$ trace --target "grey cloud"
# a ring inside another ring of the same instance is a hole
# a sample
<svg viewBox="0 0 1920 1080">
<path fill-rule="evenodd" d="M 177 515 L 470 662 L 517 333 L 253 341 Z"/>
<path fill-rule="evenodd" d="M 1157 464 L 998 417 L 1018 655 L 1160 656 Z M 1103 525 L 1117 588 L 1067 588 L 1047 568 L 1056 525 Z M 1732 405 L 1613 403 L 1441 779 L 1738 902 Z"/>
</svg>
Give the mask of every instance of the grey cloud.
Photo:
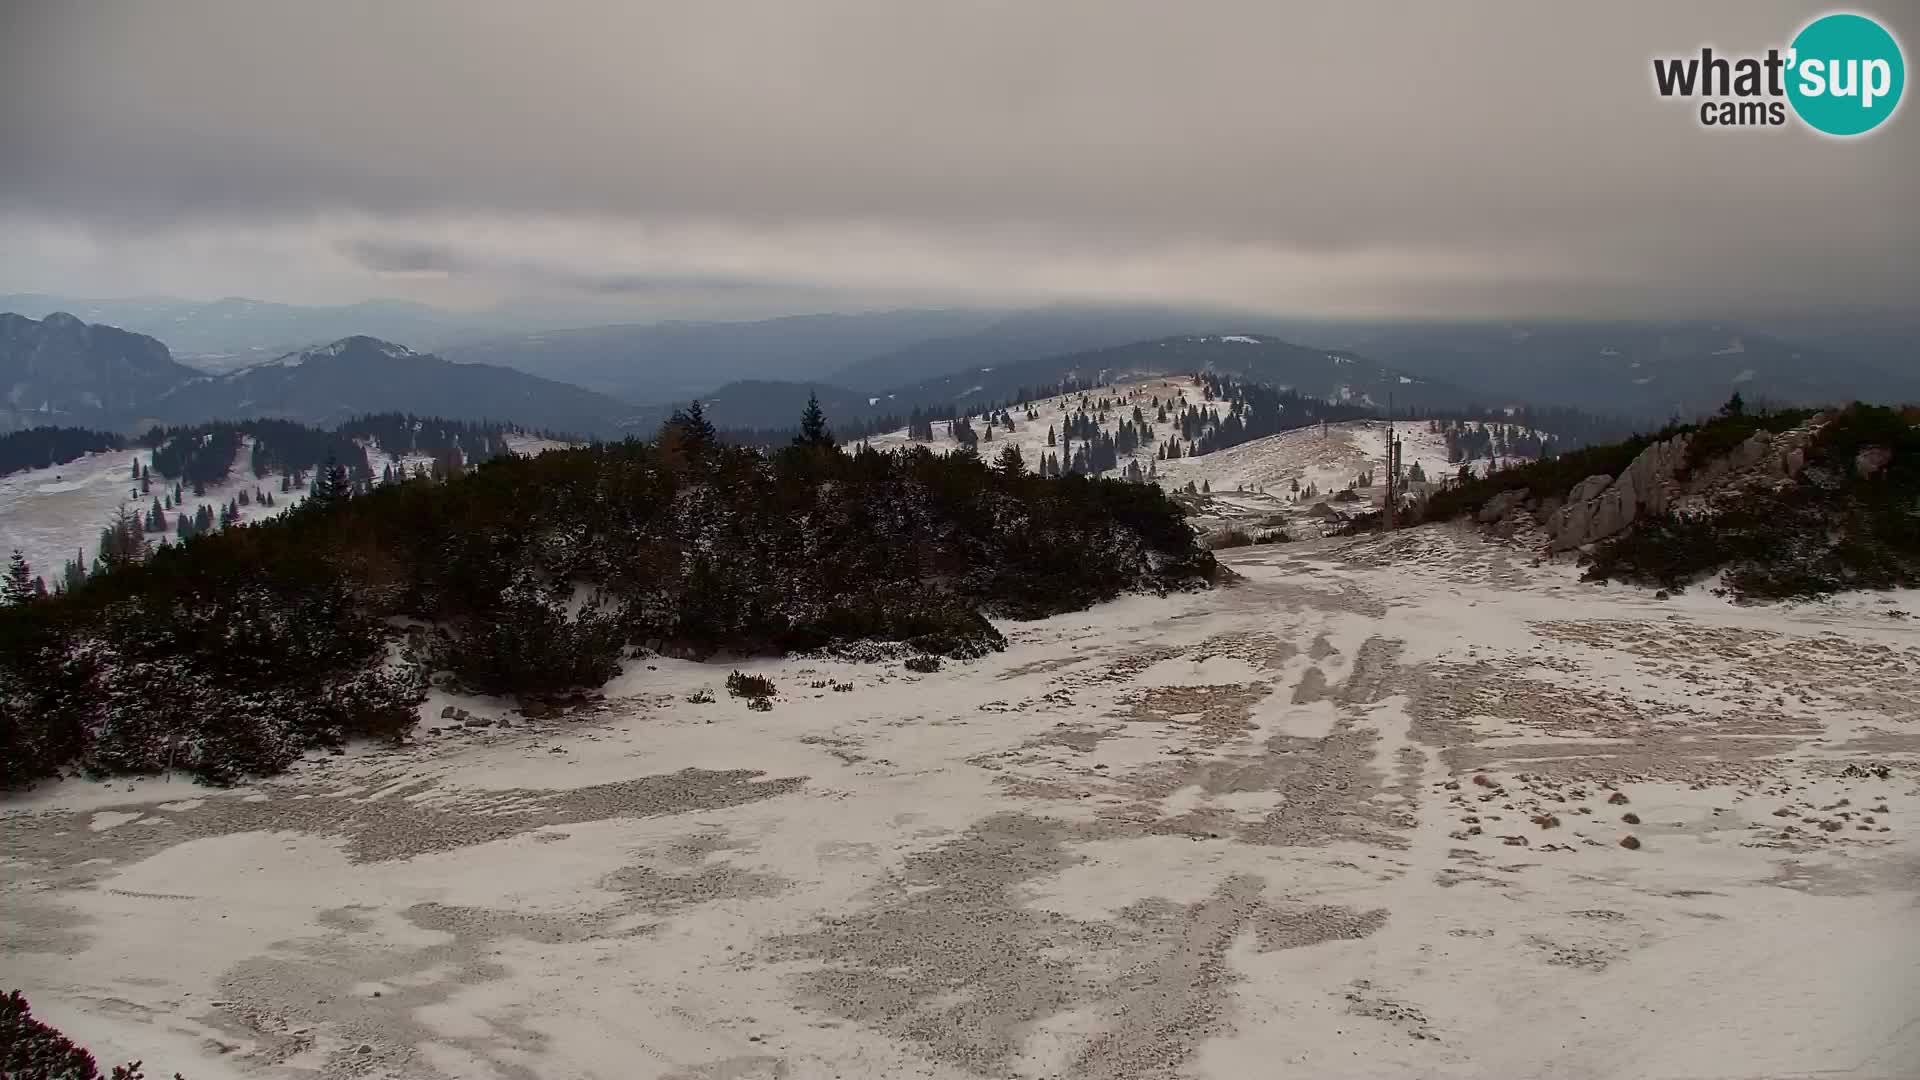
<svg viewBox="0 0 1920 1080">
<path fill-rule="evenodd" d="M 1920 282 L 1920 130 L 1910 108 L 1875 137 L 1841 145 L 1797 131 L 1703 132 L 1684 104 L 1654 98 L 1648 72 L 1652 55 L 1777 45 L 1821 6 L 1766 2 L 1586 5 L 1213 2 L 904 3 L 821 0 L 710 4 L 177 4 L 104 7 L 29 0 L 0 17 L 0 146 L 0 215 L 83 227 L 107 249 L 207 230 L 309 229 L 314 249 L 344 252 L 337 275 L 434 271 L 588 291 L 753 287 L 875 290 L 891 282 L 936 293 L 1151 296 L 1311 308 L 1364 298 L 1375 307 L 1559 312 L 1834 303 L 1910 304 Z M 537 239 L 551 223 L 614 223 L 515 262 L 493 236 Z M 690 243 L 655 245 L 658 230 L 699 229 L 737 257 L 725 266 Z M 1912 5 L 1881 13 L 1910 42 L 1920 40 Z M 1312 278 L 1317 261 L 1346 292 L 1328 298 Z M 482 226 L 423 242 L 450 218 Z M 1227 269 L 1244 256 L 1256 267 L 1236 281 Z"/>
</svg>

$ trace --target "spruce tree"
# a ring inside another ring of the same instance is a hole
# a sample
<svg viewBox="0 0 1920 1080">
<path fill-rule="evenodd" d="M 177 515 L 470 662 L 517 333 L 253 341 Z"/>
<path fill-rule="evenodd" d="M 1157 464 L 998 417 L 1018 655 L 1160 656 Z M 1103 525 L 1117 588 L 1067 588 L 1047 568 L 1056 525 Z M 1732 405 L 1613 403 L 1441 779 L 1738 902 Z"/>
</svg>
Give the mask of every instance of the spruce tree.
<svg viewBox="0 0 1920 1080">
<path fill-rule="evenodd" d="M 661 433 L 663 441 L 675 444 L 690 460 L 700 460 L 709 454 L 718 444 L 717 430 L 705 417 L 702 403 L 696 398 L 685 410 L 677 409 L 670 415 Z"/>
<path fill-rule="evenodd" d="M 0 601 L 9 606 L 20 606 L 32 602 L 36 597 L 35 579 L 32 575 L 30 567 L 22 551 L 14 548 L 4 584 L 0 589 Z"/>
<path fill-rule="evenodd" d="M 802 415 L 799 434 L 793 439 L 793 444 L 798 447 L 822 449 L 832 448 L 835 444 L 831 433 L 819 404 L 816 393 L 810 392 L 809 401 Z"/>
<path fill-rule="evenodd" d="M 1026 468 L 1023 456 L 1017 444 L 1009 444 L 1002 449 L 996 460 L 996 465 L 1003 474 L 1009 477 L 1017 477 L 1025 474 Z"/>
</svg>

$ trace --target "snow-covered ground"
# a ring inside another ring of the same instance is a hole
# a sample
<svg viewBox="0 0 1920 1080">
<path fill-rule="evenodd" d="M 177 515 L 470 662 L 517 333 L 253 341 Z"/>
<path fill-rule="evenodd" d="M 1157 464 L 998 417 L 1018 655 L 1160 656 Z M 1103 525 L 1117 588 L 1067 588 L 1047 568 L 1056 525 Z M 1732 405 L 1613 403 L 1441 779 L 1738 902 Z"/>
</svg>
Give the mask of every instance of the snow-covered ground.
<svg viewBox="0 0 1920 1080">
<path fill-rule="evenodd" d="M 51 585 L 65 563 L 83 551 L 89 564 L 97 557 L 99 534 L 122 505 L 143 518 L 154 499 L 170 492 L 173 484 L 153 472 L 148 495 L 141 496 L 130 472 L 135 461 L 151 466 L 151 450 L 138 449 L 90 454 L 63 465 L 14 473 L 0 478 L 0 558 L 9 558 L 13 549 L 21 549 L 34 571 Z M 251 522 L 279 515 L 305 498 L 305 491 L 280 492 L 278 476 L 257 480 L 247 467 L 253 442 L 245 438 L 226 482 L 208 487 L 203 497 L 187 491 L 185 510 L 190 515 L 203 502 L 217 511 L 243 491 L 271 490 L 275 506 L 251 505 L 241 508 L 241 521 Z M 157 543 L 164 534 L 152 533 L 148 539 Z M 180 510 L 167 511 L 171 523 Z M 170 529 L 164 539 L 175 539 Z"/>
<path fill-rule="evenodd" d="M 143 517 L 154 499 L 170 491 L 173 484 L 154 472 L 147 496 L 138 495 L 138 483 L 130 477 L 135 460 L 150 467 L 153 453 L 145 448 L 91 454 L 64 465 L 22 471 L 0 478 L 0 564 L 19 548 L 37 573 L 51 584 L 65 563 L 83 551 L 90 565 L 97 554 L 99 534 L 123 504 Z M 249 467 L 253 440 L 244 437 L 226 482 L 208 488 L 203 498 L 186 491 L 186 512 L 190 515 L 203 502 L 216 512 L 244 490 L 251 493 L 257 489 L 271 491 L 276 504 L 270 507 L 255 503 L 241 508 L 241 522 L 253 522 L 279 515 L 306 498 L 304 489 L 281 493 L 279 475 L 257 480 Z M 530 455 L 571 445 L 529 436 L 508 435 L 508 443 L 515 453 Z M 374 442 L 368 457 L 377 476 L 390 460 Z M 402 464 L 410 472 L 416 465 L 431 467 L 431 458 L 425 455 L 403 455 Z M 158 542 L 163 534 L 154 533 L 148 539 Z M 169 522 L 179 513 L 169 510 Z M 171 529 L 164 538 L 174 539 Z"/>
<path fill-rule="evenodd" d="M 1244 549 L 1223 556 L 1244 582 L 1200 595 L 1132 598 L 1040 623 L 1007 625 L 1007 652 L 933 673 L 805 659 L 742 664 L 780 687 L 772 712 L 751 712 L 721 688 L 730 665 L 636 660 L 597 703 L 560 717 L 522 718 L 501 702 L 433 698 L 418 744 L 317 757 L 283 779 L 218 792 L 165 781 L 66 782 L 7 802 L 4 968 L 43 1016 L 113 1060 L 144 1057 L 150 1074 L 219 1077 L 699 1078 L 1262 1077 L 1650 1078 L 1907 1077 L 1920 1057 L 1920 730 L 1920 646 L 1896 596 L 1775 609 L 1587 584 L 1460 530 L 1430 527 L 1382 536 Z M 448 704 L 512 726 L 446 728 Z"/>
</svg>

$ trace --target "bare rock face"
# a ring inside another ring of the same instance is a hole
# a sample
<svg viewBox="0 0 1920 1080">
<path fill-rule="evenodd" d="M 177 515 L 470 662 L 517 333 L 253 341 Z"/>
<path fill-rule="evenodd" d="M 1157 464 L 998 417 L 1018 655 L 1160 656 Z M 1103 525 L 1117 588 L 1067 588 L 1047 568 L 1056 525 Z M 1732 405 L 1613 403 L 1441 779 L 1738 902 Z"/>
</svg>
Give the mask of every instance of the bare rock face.
<svg viewBox="0 0 1920 1080">
<path fill-rule="evenodd" d="M 1674 476 L 1685 460 L 1688 436 L 1684 434 L 1649 446 L 1616 478 L 1598 475 L 1585 479 L 1569 493 L 1566 503 L 1547 521 L 1550 552 L 1569 551 L 1620 533 L 1641 516 L 1664 513 L 1669 503 Z"/>
<path fill-rule="evenodd" d="M 1729 455 L 1729 465 L 1733 471 L 1744 471 L 1752 467 L 1765 458 L 1772 445 L 1772 435 L 1765 431 L 1757 431 L 1737 446 Z"/>
<path fill-rule="evenodd" d="M 1587 478 L 1573 488 L 1567 498 L 1568 505 L 1591 500 L 1597 497 L 1611 485 L 1613 478 L 1605 474 L 1597 474 Z"/>
</svg>

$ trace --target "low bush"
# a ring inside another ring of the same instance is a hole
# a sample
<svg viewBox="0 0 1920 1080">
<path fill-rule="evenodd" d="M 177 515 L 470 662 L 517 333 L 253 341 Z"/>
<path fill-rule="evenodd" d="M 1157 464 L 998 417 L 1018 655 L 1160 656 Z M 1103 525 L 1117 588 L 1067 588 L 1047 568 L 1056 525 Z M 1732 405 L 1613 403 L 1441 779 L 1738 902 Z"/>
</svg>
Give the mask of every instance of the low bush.
<svg viewBox="0 0 1920 1080">
<path fill-rule="evenodd" d="M 939 658 L 931 655 L 918 655 L 907 658 L 902 665 L 909 671 L 919 673 L 931 673 L 940 670 L 942 665 Z"/>
<path fill-rule="evenodd" d="M 1206 539 L 1206 546 L 1211 550 L 1223 550 L 1253 545 L 1254 541 L 1253 537 L 1243 529 L 1229 528 L 1209 535 Z"/>
<path fill-rule="evenodd" d="M 771 698 L 776 692 L 775 685 L 771 680 L 763 676 L 749 675 L 736 670 L 729 675 L 726 681 L 726 687 L 731 696 L 753 700 Z"/>
<path fill-rule="evenodd" d="M 4 1080 L 145 1080 L 142 1062 L 137 1061 L 112 1067 L 108 1073 L 102 1075 L 94 1056 L 57 1030 L 33 1018 L 27 999 L 16 989 L 0 999 L 0 1077 Z M 177 1072 L 173 1080 L 183 1080 Z"/>
</svg>

